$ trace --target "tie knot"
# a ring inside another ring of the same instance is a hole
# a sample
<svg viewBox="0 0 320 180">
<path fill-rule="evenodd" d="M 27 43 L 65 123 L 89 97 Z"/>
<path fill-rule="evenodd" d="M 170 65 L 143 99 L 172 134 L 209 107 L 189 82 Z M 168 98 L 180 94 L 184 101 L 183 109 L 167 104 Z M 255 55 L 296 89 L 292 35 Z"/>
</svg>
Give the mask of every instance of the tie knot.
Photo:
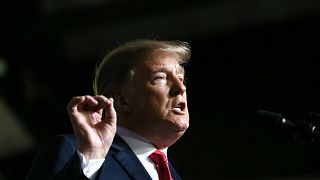
<svg viewBox="0 0 320 180">
<path fill-rule="evenodd" d="M 169 168 L 167 159 L 165 154 L 159 150 L 157 150 L 153 152 L 149 157 L 154 164 L 157 171 L 158 172 L 159 180 L 172 180 Z"/>
<path fill-rule="evenodd" d="M 157 150 L 153 152 L 149 157 L 154 163 L 159 165 L 160 164 L 167 164 L 167 160 L 166 155 L 162 152 L 163 151 Z"/>
</svg>

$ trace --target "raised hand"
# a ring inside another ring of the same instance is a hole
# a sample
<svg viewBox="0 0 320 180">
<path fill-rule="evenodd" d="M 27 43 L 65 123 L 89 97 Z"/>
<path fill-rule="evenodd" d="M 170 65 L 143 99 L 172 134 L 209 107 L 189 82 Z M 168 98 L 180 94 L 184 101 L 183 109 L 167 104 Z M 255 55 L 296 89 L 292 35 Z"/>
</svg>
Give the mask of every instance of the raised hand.
<svg viewBox="0 0 320 180">
<path fill-rule="evenodd" d="M 78 143 L 79 147 L 79 151 L 88 159 L 100 159 L 105 157 L 108 152 L 114 138 L 116 131 L 116 127 L 117 119 L 116 112 L 113 105 L 113 99 L 102 96 L 90 96 L 79 96 L 72 98 L 67 107 L 67 109 Z"/>
</svg>

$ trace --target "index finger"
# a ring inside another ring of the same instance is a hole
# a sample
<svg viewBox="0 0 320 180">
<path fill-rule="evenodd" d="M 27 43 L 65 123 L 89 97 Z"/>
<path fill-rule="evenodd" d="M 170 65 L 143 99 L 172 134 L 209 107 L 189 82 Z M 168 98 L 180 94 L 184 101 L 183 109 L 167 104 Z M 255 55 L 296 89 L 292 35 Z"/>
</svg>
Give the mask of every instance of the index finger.
<svg viewBox="0 0 320 180">
<path fill-rule="evenodd" d="M 99 96 L 94 96 L 94 98 L 98 103 L 97 107 L 98 105 L 98 107 L 103 109 L 107 107 L 108 105 L 109 103 L 110 105 L 110 99 L 109 99 L 102 95 L 97 95 Z"/>
<path fill-rule="evenodd" d="M 85 97 L 84 99 L 84 96 L 75 96 L 77 97 L 73 97 L 70 101 L 67 106 L 67 110 L 70 111 L 75 110 L 76 107 L 77 109 L 78 104 L 79 104 L 84 101 Z"/>
</svg>

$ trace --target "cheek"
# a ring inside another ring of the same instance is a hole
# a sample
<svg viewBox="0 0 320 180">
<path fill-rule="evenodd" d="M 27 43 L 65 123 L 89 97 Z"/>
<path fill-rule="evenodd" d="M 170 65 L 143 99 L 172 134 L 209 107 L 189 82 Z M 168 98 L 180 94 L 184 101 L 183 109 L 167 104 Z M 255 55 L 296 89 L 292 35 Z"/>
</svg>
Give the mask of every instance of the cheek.
<svg viewBox="0 0 320 180">
<path fill-rule="evenodd" d="M 136 86 L 132 92 L 130 97 L 130 104 L 133 104 L 134 108 L 138 108 L 145 112 L 149 110 L 156 111 L 160 111 L 168 106 L 168 102 L 169 88 L 165 86 L 157 86 L 150 84 L 145 85 L 147 86 Z"/>
<path fill-rule="evenodd" d="M 142 92 L 143 91 L 151 97 L 157 97 L 162 96 L 168 93 L 168 87 L 166 85 L 162 84 L 155 85 L 155 84 L 148 83 L 145 87 L 141 88 Z"/>
<path fill-rule="evenodd" d="M 162 106 L 166 105 L 166 104 L 168 100 L 168 90 L 165 88 L 156 88 L 158 89 L 154 89 L 150 90 L 149 95 L 150 101 L 155 104 L 158 104 L 158 106 Z"/>
<path fill-rule="evenodd" d="M 166 95 L 166 91 L 167 90 L 158 88 L 159 89 L 155 89 L 148 91 L 145 97 L 147 101 L 146 104 L 147 108 L 146 106 L 145 108 L 150 110 L 156 113 L 157 114 L 161 114 L 165 113 L 165 112 L 168 107 L 168 99 Z"/>
</svg>

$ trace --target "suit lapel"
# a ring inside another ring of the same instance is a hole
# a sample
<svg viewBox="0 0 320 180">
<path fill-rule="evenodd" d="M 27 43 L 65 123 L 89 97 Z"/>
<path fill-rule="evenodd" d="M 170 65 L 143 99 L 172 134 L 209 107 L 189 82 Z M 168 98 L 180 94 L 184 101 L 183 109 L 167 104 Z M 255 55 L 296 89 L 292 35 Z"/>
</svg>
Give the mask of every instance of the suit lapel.
<svg viewBox="0 0 320 180">
<path fill-rule="evenodd" d="M 169 167 L 171 175 L 173 179 L 174 180 L 181 180 L 181 178 L 175 170 L 170 162 L 169 163 Z"/>
<path fill-rule="evenodd" d="M 112 147 L 113 151 L 112 156 L 114 156 L 121 165 L 130 175 L 133 179 L 138 179 L 136 180 L 142 179 L 146 180 L 150 179 L 151 180 L 151 178 L 147 171 L 146 171 L 144 167 L 137 157 L 123 139 L 117 135 L 116 134 Z"/>
<path fill-rule="evenodd" d="M 150 176 L 142 164 L 134 153 L 130 148 L 120 136 L 116 135 L 114 139 L 114 141 L 106 158 L 107 161 L 110 158 L 114 158 L 121 166 L 128 173 L 132 179 L 139 180 L 141 179 L 146 180 L 152 180 Z M 172 177 L 175 180 L 181 180 L 181 178 L 177 173 L 169 161 L 169 166 Z M 103 173 L 101 175 L 99 179 L 108 179 L 108 171 L 107 174 Z"/>
</svg>

